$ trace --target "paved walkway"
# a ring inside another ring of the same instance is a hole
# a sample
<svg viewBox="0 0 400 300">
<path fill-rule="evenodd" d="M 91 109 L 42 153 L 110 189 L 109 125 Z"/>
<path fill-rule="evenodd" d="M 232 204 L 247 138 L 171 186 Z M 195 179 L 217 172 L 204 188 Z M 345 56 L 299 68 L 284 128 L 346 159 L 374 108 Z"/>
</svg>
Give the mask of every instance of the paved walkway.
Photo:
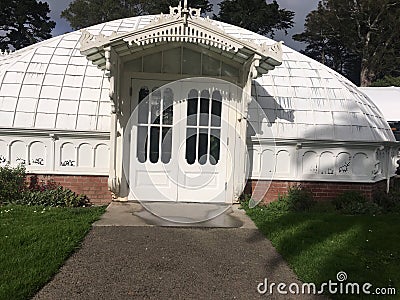
<svg viewBox="0 0 400 300">
<path fill-rule="evenodd" d="M 81 248 L 65 264 L 57 275 L 33 299 L 210 299 L 315 299 L 311 297 L 266 295 L 260 296 L 257 292 L 257 285 L 266 278 L 271 282 L 299 283 L 294 274 L 268 241 L 254 226 L 241 210 L 236 207 L 227 211 L 220 217 L 226 221 L 217 220 L 214 228 L 210 223 L 194 227 L 173 225 L 169 223 L 156 224 L 153 218 L 145 216 L 143 211 L 138 204 L 112 204 L 101 220 L 97 222 L 85 239 Z"/>
</svg>

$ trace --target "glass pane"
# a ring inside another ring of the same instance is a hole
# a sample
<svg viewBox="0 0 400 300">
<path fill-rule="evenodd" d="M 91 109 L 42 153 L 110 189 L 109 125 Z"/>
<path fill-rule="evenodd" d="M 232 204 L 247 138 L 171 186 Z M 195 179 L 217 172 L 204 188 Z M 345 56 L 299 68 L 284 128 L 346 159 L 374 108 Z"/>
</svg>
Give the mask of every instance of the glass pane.
<svg viewBox="0 0 400 300">
<path fill-rule="evenodd" d="M 144 163 L 147 159 L 147 127 L 140 126 L 138 127 L 137 140 L 137 157 L 139 162 Z"/>
<path fill-rule="evenodd" d="M 148 104 L 148 100 L 147 96 L 149 95 L 149 91 L 147 87 L 142 87 L 139 92 L 138 105 L 139 105 L 138 114 L 138 123 L 141 124 L 147 124 L 148 122 L 148 108 L 149 110 Z"/>
<path fill-rule="evenodd" d="M 182 74 L 200 75 L 201 73 L 201 53 L 190 50 L 190 49 L 185 48 L 183 49 L 182 70 Z"/>
<path fill-rule="evenodd" d="M 218 163 L 220 156 L 220 130 L 218 129 L 213 129 L 215 130 L 211 130 L 210 143 L 210 162 L 212 165 L 216 165 Z"/>
<path fill-rule="evenodd" d="M 160 124 L 160 118 L 161 98 L 161 92 L 158 88 L 154 88 L 153 91 L 150 96 L 151 112 L 151 124 Z"/>
<path fill-rule="evenodd" d="M 196 145 L 197 133 L 197 129 L 189 128 L 187 128 L 186 137 L 186 159 L 189 165 L 193 165 L 196 159 Z"/>
<path fill-rule="evenodd" d="M 164 73 L 177 74 L 181 74 L 181 49 L 179 46 L 179 48 L 171 49 L 163 52 L 163 71 Z"/>
<path fill-rule="evenodd" d="M 211 126 L 220 127 L 221 125 L 221 119 L 222 101 L 222 97 L 220 92 L 218 91 L 214 91 L 213 94 L 212 99 L 212 103 L 211 114 L 212 112 L 211 121 Z"/>
<path fill-rule="evenodd" d="M 163 127 L 162 132 L 162 152 L 161 161 L 164 163 L 169 163 L 171 159 L 172 147 L 172 128 L 169 128 Z"/>
<path fill-rule="evenodd" d="M 160 128 L 158 127 L 151 127 L 150 132 L 150 162 L 154 163 L 158 162 L 159 156 L 159 146 Z"/>
<path fill-rule="evenodd" d="M 187 125 L 196 126 L 197 124 L 197 117 L 198 97 L 198 92 L 195 90 L 191 90 L 189 93 L 187 104 Z"/>
<path fill-rule="evenodd" d="M 222 64 L 222 76 L 235 77 L 239 77 L 239 70 L 236 68 L 227 64 L 223 63 Z"/>
<path fill-rule="evenodd" d="M 206 164 L 206 163 L 208 159 L 208 154 L 208 130 L 206 129 L 200 129 L 199 138 L 198 157 L 198 162 L 202 165 Z"/>
<path fill-rule="evenodd" d="M 140 56 L 140 58 L 130 61 L 125 64 L 124 69 L 125 69 L 131 72 L 142 72 L 142 59 Z"/>
<path fill-rule="evenodd" d="M 200 106 L 200 126 L 208 126 L 209 124 L 209 107 L 210 99 L 209 101 L 210 96 L 208 91 L 207 90 L 203 90 L 201 93 Z"/>
<path fill-rule="evenodd" d="M 163 124 L 168 125 L 172 125 L 173 121 L 173 96 L 174 98 L 173 91 L 169 88 L 168 88 L 164 90 L 163 97 Z"/>
<path fill-rule="evenodd" d="M 161 53 L 162 52 L 157 53 L 149 55 L 143 57 L 143 72 L 152 73 L 161 73 L 161 62 L 162 58 Z"/>
<path fill-rule="evenodd" d="M 221 72 L 221 62 L 218 60 L 206 55 L 203 55 L 202 62 L 202 75 L 219 76 L 220 76 Z"/>
</svg>

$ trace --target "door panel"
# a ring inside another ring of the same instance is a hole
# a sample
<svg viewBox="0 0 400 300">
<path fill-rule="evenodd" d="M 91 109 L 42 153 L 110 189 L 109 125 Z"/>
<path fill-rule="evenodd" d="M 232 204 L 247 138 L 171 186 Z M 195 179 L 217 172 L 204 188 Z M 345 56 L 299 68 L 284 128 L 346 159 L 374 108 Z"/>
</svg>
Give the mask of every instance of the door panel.
<svg viewBox="0 0 400 300">
<path fill-rule="evenodd" d="M 221 202 L 232 201 L 233 194 L 230 190 L 233 185 L 231 173 L 232 165 L 231 157 L 232 145 L 229 145 L 228 136 L 230 130 L 229 119 L 232 114 L 229 104 L 231 94 L 229 84 L 201 81 L 192 82 L 187 80 L 163 86 L 166 82 L 151 80 L 138 80 L 132 79 L 132 110 L 137 114 L 135 123 L 131 131 L 131 141 L 129 182 L 131 193 L 129 198 L 145 201 Z M 141 103 L 136 110 L 137 103 Z"/>
</svg>

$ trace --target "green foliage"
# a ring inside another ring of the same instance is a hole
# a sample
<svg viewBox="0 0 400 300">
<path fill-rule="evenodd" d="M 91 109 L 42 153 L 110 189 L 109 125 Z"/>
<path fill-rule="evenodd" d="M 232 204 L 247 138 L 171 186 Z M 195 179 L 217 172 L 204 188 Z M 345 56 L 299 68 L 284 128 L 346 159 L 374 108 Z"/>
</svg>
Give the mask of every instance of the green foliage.
<svg viewBox="0 0 400 300">
<path fill-rule="evenodd" d="M 220 11 L 218 15 L 214 15 L 214 19 L 235 25 L 263 35 L 269 35 L 273 38 L 275 30 L 284 30 L 287 34 L 286 30 L 293 27 L 293 22 L 294 12 L 279 8 L 279 4 L 275 0 L 269 4 L 264 0 L 224 0 L 219 4 L 220 8 Z"/>
<path fill-rule="evenodd" d="M 23 198 L 15 202 L 17 204 L 32 206 L 43 205 L 41 206 L 60 207 L 84 207 L 90 205 L 87 196 L 83 195 L 78 195 L 69 189 L 60 186 L 55 189 L 46 190 L 42 191 L 29 191 L 24 194 Z"/>
<path fill-rule="evenodd" d="M 361 214 L 378 214 L 382 212 L 381 206 L 380 208 L 378 204 L 367 200 L 363 194 L 358 191 L 347 191 L 340 194 L 332 201 L 335 206 L 336 210 L 344 214 L 358 215 Z"/>
<path fill-rule="evenodd" d="M 67 20 L 73 29 L 81 29 L 93 25 L 113 20 L 135 16 L 152 14 L 169 13 L 169 6 L 175 7 L 178 6 L 179 2 L 175 0 L 155 0 L 151 1 L 139 0 L 74 0 L 69 5 L 61 14 L 61 17 Z M 194 0 L 190 2 L 190 6 L 194 8 L 201 8 L 203 13 L 212 11 L 212 5 L 208 0 Z"/>
<path fill-rule="evenodd" d="M 400 52 L 400 32 L 392 29 L 400 27 L 400 2 L 396 0 L 383 0 L 379 1 L 363 0 L 354 1 L 340 0 L 324 0 L 319 2 L 318 8 L 307 15 L 304 32 L 293 36 L 295 40 L 307 43 L 305 53 L 311 57 L 333 68 L 344 75 L 357 84 L 359 83 L 363 86 L 368 86 L 375 80 L 387 74 L 394 74 L 399 72 Z"/>
<path fill-rule="evenodd" d="M 277 201 L 274 201 L 269 204 L 269 208 L 274 210 L 291 211 L 308 211 L 314 204 L 313 196 L 311 192 L 304 188 L 300 186 L 296 186 L 292 187 L 289 187 L 287 194 L 279 197 Z"/>
<path fill-rule="evenodd" d="M 19 49 L 49 38 L 51 37 L 51 31 L 55 26 L 55 22 L 50 20 L 48 13 L 50 12 L 48 3 L 44 2 L 39 2 L 35 0 L 10 0 L 6 1 L 0 1 L 0 49 L 4 50 L 9 49 Z"/>
<path fill-rule="evenodd" d="M 267 206 L 262 206 L 267 209 L 279 213 L 283 213 L 293 211 L 298 212 L 305 211 L 309 211 L 315 204 L 312 193 L 306 189 L 300 186 L 295 186 L 293 187 L 289 187 L 287 194 L 278 196 L 278 200 L 270 202 Z M 241 203 L 247 207 L 249 207 L 250 196 L 245 194 L 242 199 Z"/>
<path fill-rule="evenodd" d="M 379 79 L 371 84 L 371 86 L 378 87 L 384 87 L 393 86 L 400 87 L 400 75 L 399 77 L 395 77 L 388 75 L 387 75 L 380 79 Z"/>
<path fill-rule="evenodd" d="M 16 168 L 12 168 L 8 166 L 0 167 L 0 205 L 8 203 L 11 201 L 19 199 L 26 190 L 25 179 L 25 168 L 22 164 Z"/>
<path fill-rule="evenodd" d="M 17 204 L 33 206 L 38 205 L 57 207 L 79 207 L 90 206 L 89 199 L 84 195 L 78 195 L 69 189 L 58 185 L 52 179 L 39 181 L 37 176 L 33 176 L 29 177 L 29 184 L 27 184 L 27 177 L 24 165 L 19 165 L 16 169 L 8 166 L 0 167 L 0 205 L 11 204 Z"/>
</svg>

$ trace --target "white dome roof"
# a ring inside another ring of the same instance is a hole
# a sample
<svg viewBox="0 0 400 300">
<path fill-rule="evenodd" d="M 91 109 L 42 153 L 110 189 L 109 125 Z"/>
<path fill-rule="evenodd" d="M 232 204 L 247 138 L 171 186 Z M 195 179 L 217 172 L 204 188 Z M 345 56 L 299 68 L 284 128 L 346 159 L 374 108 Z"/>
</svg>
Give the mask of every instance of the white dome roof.
<svg viewBox="0 0 400 300">
<path fill-rule="evenodd" d="M 82 32 L 76 31 L 41 42 L 8 55 L 0 56 L 0 127 L 55 129 L 62 129 L 84 131 L 109 131 L 110 103 L 108 94 L 109 84 L 104 72 L 98 69 L 81 54 L 79 40 Z M 250 105 L 249 120 L 255 127 L 262 129 L 256 133 L 262 136 L 263 127 L 271 128 L 275 137 L 285 139 L 309 139 L 347 141 L 395 141 L 394 137 L 382 114 L 372 101 L 347 79 L 325 66 L 283 45 L 283 64 L 254 81 L 252 94 L 268 118 L 260 120 L 260 114 L 255 105 Z M 105 23 L 86 28 L 92 34 L 110 35 L 114 31 L 121 33 L 146 26 L 156 16 L 145 16 L 128 18 Z M 272 40 L 238 27 L 220 22 L 214 22 L 227 33 L 237 38 L 273 44 Z"/>
</svg>

